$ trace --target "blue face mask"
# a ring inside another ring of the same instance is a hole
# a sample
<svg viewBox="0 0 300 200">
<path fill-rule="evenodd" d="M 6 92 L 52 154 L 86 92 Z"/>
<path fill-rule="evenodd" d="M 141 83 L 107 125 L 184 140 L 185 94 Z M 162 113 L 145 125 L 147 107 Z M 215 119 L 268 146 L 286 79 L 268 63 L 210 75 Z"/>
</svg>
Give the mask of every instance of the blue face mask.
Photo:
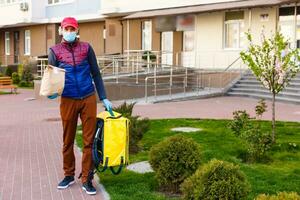
<svg viewBox="0 0 300 200">
<path fill-rule="evenodd" d="M 67 32 L 63 31 L 63 36 L 64 40 L 68 41 L 66 42 L 71 42 L 75 41 L 76 37 L 76 32 Z"/>
</svg>

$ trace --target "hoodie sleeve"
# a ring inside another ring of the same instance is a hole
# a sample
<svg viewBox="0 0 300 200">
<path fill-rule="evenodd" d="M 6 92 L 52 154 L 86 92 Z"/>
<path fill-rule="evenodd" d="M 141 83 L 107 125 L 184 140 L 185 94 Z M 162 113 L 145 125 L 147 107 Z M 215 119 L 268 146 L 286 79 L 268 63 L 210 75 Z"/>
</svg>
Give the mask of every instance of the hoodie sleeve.
<svg viewBox="0 0 300 200">
<path fill-rule="evenodd" d="M 48 60 L 48 64 L 53 66 L 57 66 L 58 65 L 57 62 L 56 56 L 51 48 L 49 49 Z"/>
<path fill-rule="evenodd" d="M 100 73 L 99 66 L 98 66 L 95 54 L 93 49 L 89 44 L 88 55 L 88 61 L 90 65 L 91 73 L 94 83 L 96 87 L 97 92 L 100 100 L 106 99 L 106 94 L 105 90 L 104 85 L 101 74 Z"/>
</svg>

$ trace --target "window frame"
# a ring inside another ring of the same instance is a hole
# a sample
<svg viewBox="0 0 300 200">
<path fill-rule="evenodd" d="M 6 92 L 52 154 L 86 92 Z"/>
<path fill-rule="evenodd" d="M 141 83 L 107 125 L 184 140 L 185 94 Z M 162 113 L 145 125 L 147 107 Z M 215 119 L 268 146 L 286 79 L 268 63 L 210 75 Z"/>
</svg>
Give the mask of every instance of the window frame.
<svg viewBox="0 0 300 200">
<path fill-rule="evenodd" d="M 29 30 L 25 30 L 24 33 L 24 55 L 30 55 L 31 53 L 31 31 Z M 28 35 L 25 33 L 29 33 L 29 35 Z"/>
<path fill-rule="evenodd" d="M 1 0 L 0 3 L 0 7 L 3 6 L 11 5 L 21 3 L 19 2 L 23 2 L 23 0 Z"/>
<path fill-rule="evenodd" d="M 142 50 L 147 51 L 151 51 L 152 49 L 152 27 L 153 29 L 152 24 L 153 26 L 152 20 L 145 20 L 143 21 L 142 22 Z M 146 22 L 150 23 L 150 30 L 149 34 L 150 42 L 149 40 L 150 45 L 149 49 L 146 49 L 145 46 L 146 46 L 145 43 L 146 45 L 145 41 L 147 40 L 144 40 L 149 38 L 145 37 L 144 31 L 146 26 L 145 27 L 145 23 L 148 23 Z"/>
<path fill-rule="evenodd" d="M 54 2 L 55 0 L 47 0 L 47 6 L 53 6 L 67 4 L 72 3 L 76 0 L 57 0 L 59 2 Z M 51 1 L 51 3 L 48 2 Z"/>
<path fill-rule="evenodd" d="M 224 22 L 223 39 L 223 49 L 226 50 L 240 50 L 244 48 L 241 44 L 241 38 L 243 31 L 241 31 L 241 27 L 242 23 L 244 27 L 245 23 L 245 20 L 243 19 L 231 20 L 225 21 L 225 16 L 224 18 Z M 237 47 L 228 47 L 227 44 L 227 25 L 229 25 L 230 24 L 238 24 L 238 35 L 239 35 L 238 39 L 238 43 Z"/>
<path fill-rule="evenodd" d="M 5 38 L 4 36 L 5 42 L 4 41 L 5 45 L 5 55 L 9 56 L 10 54 L 10 49 L 11 51 L 10 46 L 10 32 L 5 32 Z"/>
</svg>

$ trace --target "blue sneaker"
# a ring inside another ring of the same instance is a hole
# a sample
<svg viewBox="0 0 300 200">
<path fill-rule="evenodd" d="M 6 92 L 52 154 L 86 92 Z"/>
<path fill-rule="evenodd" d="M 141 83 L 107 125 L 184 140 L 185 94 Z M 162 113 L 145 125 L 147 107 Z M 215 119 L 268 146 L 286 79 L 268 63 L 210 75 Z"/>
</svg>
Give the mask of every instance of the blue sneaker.
<svg viewBox="0 0 300 200">
<path fill-rule="evenodd" d="M 86 181 L 88 182 L 83 183 L 82 188 L 87 194 L 91 195 L 95 195 L 96 194 L 96 190 L 94 186 L 93 186 L 91 181 Z"/>
<path fill-rule="evenodd" d="M 65 176 L 65 178 L 58 184 L 57 188 L 60 189 L 65 189 L 67 188 L 75 182 L 74 180 L 74 176 Z"/>
</svg>

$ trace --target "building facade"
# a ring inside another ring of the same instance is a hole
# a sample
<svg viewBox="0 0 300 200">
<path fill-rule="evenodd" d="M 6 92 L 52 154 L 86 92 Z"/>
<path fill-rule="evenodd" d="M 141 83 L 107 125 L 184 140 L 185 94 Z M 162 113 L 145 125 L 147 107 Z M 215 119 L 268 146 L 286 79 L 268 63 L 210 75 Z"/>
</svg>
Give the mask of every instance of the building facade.
<svg viewBox="0 0 300 200">
<path fill-rule="evenodd" d="M 80 26 L 80 35 L 81 39 L 91 42 L 93 44 L 96 54 L 100 55 L 104 53 L 104 39 L 103 35 L 105 22 L 104 21 L 104 17 L 99 13 L 100 9 L 100 0 L 90 0 L 88 4 L 83 0 L 2 0 L 0 3 L 0 62 L 4 65 L 18 64 L 25 62 L 29 59 L 35 59 L 40 56 L 46 56 L 48 53 L 49 47 L 61 41 L 61 37 L 58 33 L 59 26 L 62 19 L 67 16 L 73 16 L 78 19 Z M 12 15 L 8 13 L 15 13 Z"/>
<path fill-rule="evenodd" d="M 75 16 L 80 22 L 80 36 L 81 40 L 90 42 L 93 46 L 97 56 L 108 54 L 125 54 L 130 51 L 155 51 L 161 53 L 161 62 L 167 65 L 174 65 L 199 68 L 222 69 L 226 68 L 239 58 L 239 52 L 247 47 L 245 32 L 250 31 L 256 42 L 260 42 L 261 34 L 265 33 L 268 37 L 277 30 L 281 31 L 285 36 L 289 38 L 291 47 L 300 47 L 300 0 L 197 0 L 181 1 L 177 0 L 165 1 L 154 0 L 150 1 L 131 0 L 127 1 L 119 0 L 93 0 L 89 1 L 79 0 L 49 0 L 45 1 L 31 0 L 0 0 L 0 62 L 4 65 L 20 63 L 26 58 L 47 55 L 49 47 L 62 40 L 58 34 L 59 22 L 66 16 Z M 6 13 L 17 13 L 9 17 Z"/>
</svg>

